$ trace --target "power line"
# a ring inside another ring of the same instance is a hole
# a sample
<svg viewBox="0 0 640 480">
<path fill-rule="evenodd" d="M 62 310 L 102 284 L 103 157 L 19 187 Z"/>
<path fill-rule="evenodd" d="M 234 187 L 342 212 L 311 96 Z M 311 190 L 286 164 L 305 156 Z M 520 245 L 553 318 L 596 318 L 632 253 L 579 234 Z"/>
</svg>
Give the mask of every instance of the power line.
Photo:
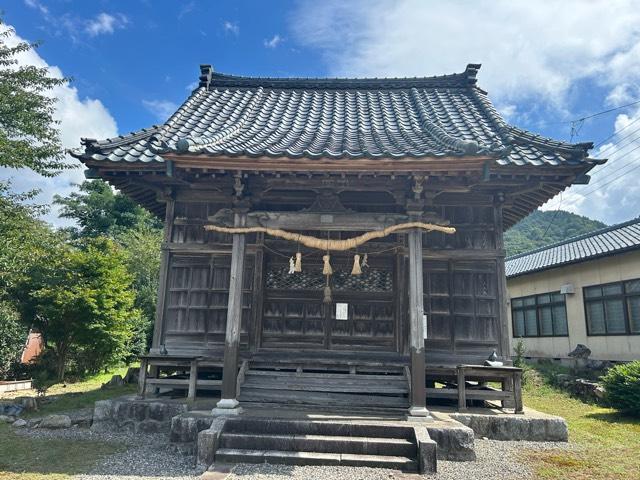
<svg viewBox="0 0 640 480">
<path fill-rule="evenodd" d="M 640 121 L 640 116 L 637 117 L 637 118 L 632 121 L 624 127 L 617 131 L 616 131 L 606 138 L 595 145 L 594 144 L 594 148 L 596 148 L 604 144 L 605 142 L 619 134 L 624 130 L 628 128 L 635 123 L 639 121 Z M 636 131 L 638 130 L 634 130 L 634 132 Z"/>
</svg>

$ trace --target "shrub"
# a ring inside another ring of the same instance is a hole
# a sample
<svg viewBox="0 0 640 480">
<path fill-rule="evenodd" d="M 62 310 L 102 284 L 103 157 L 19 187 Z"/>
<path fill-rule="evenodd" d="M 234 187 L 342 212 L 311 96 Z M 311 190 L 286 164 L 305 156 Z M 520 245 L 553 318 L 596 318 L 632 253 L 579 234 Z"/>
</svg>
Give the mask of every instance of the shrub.
<svg viewBox="0 0 640 480">
<path fill-rule="evenodd" d="M 513 366 L 515 367 L 522 368 L 524 364 L 524 358 L 526 351 L 526 347 L 523 340 L 519 339 L 514 348 L 515 356 L 513 360 Z"/>
<path fill-rule="evenodd" d="M 606 398 L 609 404 L 614 408 L 623 412 L 636 416 L 640 416 L 640 361 L 635 361 L 630 363 L 618 365 L 610 369 L 602 379 L 602 383 L 606 391 Z"/>
</svg>

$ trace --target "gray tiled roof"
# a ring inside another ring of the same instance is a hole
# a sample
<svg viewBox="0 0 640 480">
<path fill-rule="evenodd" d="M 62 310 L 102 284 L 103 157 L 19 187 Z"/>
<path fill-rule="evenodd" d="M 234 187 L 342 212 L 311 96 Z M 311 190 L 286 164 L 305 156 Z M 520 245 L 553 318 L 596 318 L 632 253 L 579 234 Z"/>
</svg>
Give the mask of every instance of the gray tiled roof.
<svg viewBox="0 0 640 480">
<path fill-rule="evenodd" d="M 505 266 L 507 277 L 513 277 L 557 267 L 568 264 L 580 262 L 640 248 L 640 217 L 629 221 L 602 229 L 583 235 L 574 237 L 559 243 L 554 244 L 507 258 Z"/>
<path fill-rule="evenodd" d="M 481 154 L 494 156 L 500 165 L 550 165 L 595 163 L 586 157 L 591 144 L 569 144 L 544 138 L 507 125 L 495 110 L 484 91 L 475 86 L 479 65 L 469 65 L 463 73 L 429 78 L 362 79 L 250 78 L 216 74 L 207 66 L 201 67 L 200 85 L 165 124 L 107 140 L 83 139 L 84 150 L 73 153 L 85 161 L 163 162 L 162 154 L 169 152 L 232 156 L 247 156 L 351 158 L 448 157 Z"/>
</svg>

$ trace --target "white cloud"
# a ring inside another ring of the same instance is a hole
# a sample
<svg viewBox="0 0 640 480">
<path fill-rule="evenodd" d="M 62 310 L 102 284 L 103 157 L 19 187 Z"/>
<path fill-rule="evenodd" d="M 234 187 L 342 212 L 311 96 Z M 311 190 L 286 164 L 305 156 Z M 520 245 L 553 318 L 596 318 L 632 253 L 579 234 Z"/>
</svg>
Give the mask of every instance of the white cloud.
<svg viewBox="0 0 640 480">
<path fill-rule="evenodd" d="M 151 113 L 160 121 L 164 122 L 177 110 L 179 106 L 175 103 L 167 100 L 143 100 L 142 103 L 145 108 Z"/>
<path fill-rule="evenodd" d="M 467 63 L 483 63 L 478 85 L 486 89 L 502 114 L 516 124 L 524 121 L 535 122 L 543 111 L 554 121 L 568 117 L 569 106 L 579 92 L 577 85 L 582 82 L 604 89 L 607 104 L 615 107 L 640 99 L 640 10 L 633 0 L 619 0 L 613 3 L 608 0 L 573 0 L 533 2 L 502 0 L 480 0 L 473 2 L 439 2 L 423 0 L 382 0 L 324 1 L 302 0 L 291 19 L 291 28 L 297 41 L 306 46 L 319 49 L 332 76 L 429 76 L 462 71 Z M 565 192 L 561 204 L 558 198 L 551 200 L 545 208 L 564 208 L 611 223 L 625 220 L 640 214 L 640 188 L 636 169 L 607 185 L 616 175 L 604 177 L 625 163 L 638 159 L 634 165 L 640 164 L 640 149 L 630 152 L 640 141 L 640 133 L 636 132 L 637 142 L 622 149 L 603 151 L 612 166 L 595 168 L 591 186 L 575 186 Z M 640 122 L 621 132 L 622 127 L 640 115 L 636 113 L 633 117 L 619 115 L 614 129 L 623 137 L 640 126 Z M 616 174 L 628 172 L 633 165 Z"/>
<path fill-rule="evenodd" d="M 608 158 L 608 163 L 593 169 L 590 173 L 592 179 L 589 185 L 571 187 L 564 194 L 553 199 L 543 206 L 543 210 L 554 210 L 559 208 L 600 220 L 609 223 L 618 223 L 640 215 L 640 184 L 637 179 L 640 168 L 640 109 L 632 115 L 623 114 L 616 116 L 615 127 L 615 136 L 608 142 L 599 147 L 592 155 L 597 158 Z"/>
<path fill-rule="evenodd" d="M 228 20 L 223 23 L 223 28 L 225 32 L 226 33 L 230 33 L 236 36 L 238 36 L 240 32 L 240 28 L 237 22 L 232 22 Z"/>
<path fill-rule="evenodd" d="M 25 0 L 25 4 L 29 7 L 38 10 L 41 14 L 46 15 L 50 14 L 49 13 L 48 7 L 47 7 L 38 1 L 36 0 Z"/>
<path fill-rule="evenodd" d="M 419 0 L 399 0 L 391 3 L 381 0 L 355 0 L 351 2 L 332 0 L 321 2 L 306 0 L 293 16 L 292 28 L 299 43 L 321 49 L 333 76 L 414 76 L 435 75 L 462 71 L 467 63 L 483 63 L 480 84 L 497 100 L 509 102 L 528 97 L 534 97 L 557 108 L 562 108 L 575 81 L 588 78 L 608 87 L 637 78 L 640 67 L 640 11 L 632 0 L 618 0 L 613 8 L 609 0 L 546 2 L 515 2 L 507 0 L 489 0 L 470 2 L 439 2 Z"/>
<path fill-rule="evenodd" d="M 117 13 L 118 14 L 110 14 L 103 12 L 87 22 L 85 30 L 90 36 L 94 37 L 103 34 L 112 34 L 117 29 L 121 29 L 125 28 L 129 21 L 125 15 Z"/>
<path fill-rule="evenodd" d="M 266 39 L 262 42 L 266 48 L 270 48 L 274 49 L 278 47 L 284 40 L 279 34 L 275 34 L 271 39 Z"/>
<path fill-rule="evenodd" d="M 54 117 L 60 121 L 59 127 L 63 146 L 67 148 L 74 148 L 80 146 L 80 137 L 101 138 L 117 136 L 117 127 L 115 121 L 105 106 L 98 99 L 80 98 L 76 88 L 68 85 L 56 86 L 50 93 L 57 99 L 56 108 Z M 41 190 L 36 203 L 51 205 L 54 194 L 66 195 L 75 189 L 73 184 L 82 182 L 84 178 L 82 167 L 65 171 L 57 177 L 45 178 L 29 170 L 0 168 L 0 179 L 11 179 L 14 191 L 25 191 L 36 188 Z M 34 65 L 40 67 L 48 67 L 51 75 L 60 78 L 64 76 L 62 71 L 57 66 L 51 66 L 33 50 L 19 54 L 16 58 L 19 65 Z M 54 209 L 44 218 L 49 222 L 59 225 L 68 224 L 68 221 L 58 219 Z M 10 46 L 24 40 L 15 35 L 5 39 Z M 67 161 L 79 167 L 78 162 L 68 156 Z"/>
</svg>

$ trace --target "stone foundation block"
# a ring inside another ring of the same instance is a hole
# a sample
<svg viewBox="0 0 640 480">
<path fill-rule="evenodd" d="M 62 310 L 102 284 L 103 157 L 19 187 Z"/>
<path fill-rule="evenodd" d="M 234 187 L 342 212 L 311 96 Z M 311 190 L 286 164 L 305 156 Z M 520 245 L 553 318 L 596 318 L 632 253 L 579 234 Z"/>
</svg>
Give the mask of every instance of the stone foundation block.
<svg viewBox="0 0 640 480">
<path fill-rule="evenodd" d="M 199 432 L 197 439 L 197 460 L 198 464 L 207 468 L 215 462 L 215 454 L 218 448 L 221 434 L 227 419 L 224 417 L 218 417 L 213 419 L 213 420 L 209 429 Z"/>
<path fill-rule="evenodd" d="M 465 426 L 444 426 L 426 425 L 430 438 L 437 443 L 437 458 L 442 460 L 461 461 L 475 461 L 476 459 L 474 444 L 475 435 L 473 430 Z"/>
<path fill-rule="evenodd" d="M 531 417 L 520 415 L 485 415 L 456 413 L 451 415 L 452 418 L 471 428 L 477 436 L 498 440 L 553 441 L 564 442 L 568 441 L 568 429 L 565 420 L 560 417 L 544 415 Z"/>
</svg>

